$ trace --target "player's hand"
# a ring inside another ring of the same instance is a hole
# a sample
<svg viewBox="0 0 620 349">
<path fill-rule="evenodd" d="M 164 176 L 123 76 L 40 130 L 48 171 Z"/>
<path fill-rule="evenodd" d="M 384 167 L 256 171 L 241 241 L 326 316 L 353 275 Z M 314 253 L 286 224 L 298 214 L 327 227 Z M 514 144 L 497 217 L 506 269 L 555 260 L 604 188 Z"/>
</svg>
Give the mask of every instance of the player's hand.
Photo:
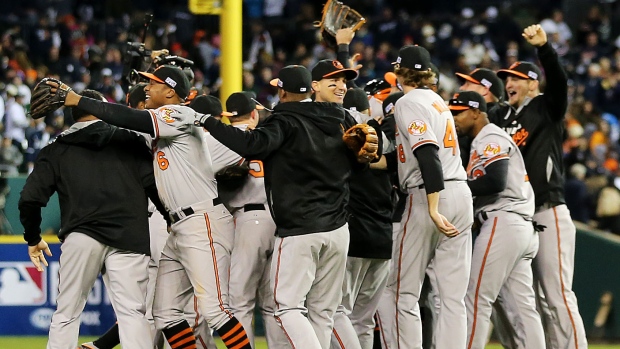
<svg viewBox="0 0 620 349">
<path fill-rule="evenodd" d="M 338 45 L 343 44 L 350 44 L 355 35 L 355 30 L 354 32 L 352 28 L 342 28 L 336 31 L 336 41 Z"/>
<path fill-rule="evenodd" d="M 449 222 L 446 217 L 437 212 L 438 213 L 430 214 L 431 218 L 439 230 L 445 235 L 449 237 L 453 237 L 457 236 L 460 232 L 458 231 L 456 227 Z"/>
<path fill-rule="evenodd" d="M 356 52 L 349 60 L 349 65 L 350 69 L 360 70 L 363 66 L 363 65 L 358 63 L 359 58 L 360 60 L 361 54 L 357 53 Z"/>
<path fill-rule="evenodd" d="M 43 270 L 42 264 L 47 268 L 48 264 L 43 253 L 44 251 L 48 256 L 52 256 L 51 250 L 49 248 L 48 244 L 42 239 L 37 245 L 33 246 L 28 246 L 28 253 L 31 260 L 34 265 L 38 271 L 42 272 Z"/>
<path fill-rule="evenodd" d="M 547 34 L 539 24 L 531 25 L 525 28 L 522 35 L 528 43 L 534 46 L 539 47 L 543 45 L 547 42 Z"/>
<path fill-rule="evenodd" d="M 67 95 L 64 101 L 64 105 L 70 107 L 77 106 L 78 103 L 81 96 L 76 93 L 71 89 L 69 89 L 67 93 Z M 45 83 L 51 87 L 51 89 L 50 90 L 52 94 L 56 94 L 60 85 L 57 83 L 53 81 L 48 81 Z M 64 86 L 65 84 L 61 82 Z"/>
</svg>

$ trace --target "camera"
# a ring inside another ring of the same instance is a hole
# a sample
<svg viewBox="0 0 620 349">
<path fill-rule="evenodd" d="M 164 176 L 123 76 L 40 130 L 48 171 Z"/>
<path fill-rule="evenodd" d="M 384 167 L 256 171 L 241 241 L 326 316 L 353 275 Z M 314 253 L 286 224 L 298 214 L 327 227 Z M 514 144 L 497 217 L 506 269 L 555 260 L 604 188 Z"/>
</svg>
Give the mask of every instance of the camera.
<svg viewBox="0 0 620 349">
<path fill-rule="evenodd" d="M 150 50 L 146 49 L 145 44 L 140 42 L 127 42 L 124 46 L 123 52 L 124 56 L 123 61 L 123 77 L 128 86 L 132 86 L 140 82 L 141 76 L 137 73 L 140 71 L 151 71 L 162 65 L 172 65 L 179 66 L 188 76 L 188 78 L 193 79 L 193 69 L 194 62 L 185 58 L 169 54 L 168 50 Z M 141 40 L 145 40 L 149 25 L 152 20 L 152 15 L 147 14 L 145 18 L 144 27 L 144 32 Z"/>
</svg>

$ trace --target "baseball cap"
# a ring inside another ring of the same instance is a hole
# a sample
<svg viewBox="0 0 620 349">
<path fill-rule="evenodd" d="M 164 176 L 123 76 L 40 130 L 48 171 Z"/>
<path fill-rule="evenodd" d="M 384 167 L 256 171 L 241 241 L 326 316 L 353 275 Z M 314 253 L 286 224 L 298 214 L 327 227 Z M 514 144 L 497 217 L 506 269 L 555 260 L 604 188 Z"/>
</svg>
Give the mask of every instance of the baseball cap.
<svg viewBox="0 0 620 349">
<path fill-rule="evenodd" d="M 131 107 L 134 108 L 138 105 L 138 103 L 146 100 L 146 94 L 144 90 L 147 84 L 145 83 L 140 83 L 130 88 L 127 94 L 126 99 L 126 104 Z"/>
<path fill-rule="evenodd" d="M 404 96 L 404 93 L 401 91 L 390 94 L 385 100 L 384 100 L 382 105 L 383 113 L 384 117 L 390 114 L 393 110 L 395 106 L 397 100 Z"/>
<path fill-rule="evenodd" d="M 321 60 L 314 66 L 311 73 L 312 77 L 312 81 L 318 81 L 340 73 L 344 73 L 347 80 L 353 80 L 357 78 L 359 74 L 357 70 L 344 67 L 339 61 L 335 60 Z"/>
<path fill-rule="evenodd" d="M 508 75 L 512 75 L 524 79 L 538 80 L 539 82 L 541 79 L 541 72 L 539 68 L 534 64 L 530 62 L 520 61 L 514 63 L 507 69 L 502 69 L 497 72 L 497 76 L 502 79 L 506 79 Z"/>
<path fill-rule="evenodd" d="M 478 109 L 483 112 L 487 112 L 487 105 L 482 95 L 474 91 L 458 91 L 449 101 L 449 109 L 452 111 L 462 111 L 472 109 Z"/>
<path fill-rule="evenodd" d="M 226 111 L 221 114 L 227 116 L 239 116 L 249 114 L 252 110 L 257 109 L 266 109 L 261 104 L 257 103 L 253 95 L 247 92 L 237 92 L 230 95 L 226 101 Z"/>
<path fill-rule="evenodd" d="M 153 73 L 143 72 L 138 72 L 139 75 L 148 79 L 153 80 L 159 83 L 165 84 L 175 90 L 176 94 L 183 99 L 187 98 L 190 90 L 190 84 L 186 74 L 178 67 L 170 65 L 160 65 Z"/>
<path fill-rule="evenodd" d="M 290 65 L 281 69 L 279 73 L 279 77 L 271 80 L 270 85 L 281 88 L 287 92 L 296 93 L 307 93 L 311 91 L 312 77 L 308 69 L 300 65 Z"/>
<path fill-rule="evenodd" d="M 419 71 L 425 71 L 429 69 L 431 62 L 430 53 L 423 47 L 416 45 L 408 45 L 403 47 L 399 50 L 399 54 L 397 60 L 391 64 L 399 64 L 401 67 Z"/>
<path fill-rule="evenodd" d="M 352 88 L 347 91 L 344 97 L 343 104 L 343 108 L 362 112 L 360 111 L 368 110 L 370 107 L 367 95 L 363 89 L 359 88 Z"/>
<path fill-rule="evenodd" d="M 217 97 L 210 95 L 201 95 L 194 98 L 188 106 L 197 112 L 203 114 L 217 116 L 222 114 L 222 110 L 221 101 Z"/>
<path fill-rule="evenodd" d="M 480 85 L 487 87 L 494 96 L 503 101 L 504 93 L 504 84 L 495 72 L 489 69 L 483 68 L 478 68 L 469 73 L 469 75 L 460 73 L 455 73 L 461 82 L 468 81 Z"/>
<path fill-rule="evenodd" d="M 392 72 L 386 72 L 384 75 L 384 80 L 388 83 L 393 87 L 397 86 L 397 80 L 396 75 Z"/>
</svg>

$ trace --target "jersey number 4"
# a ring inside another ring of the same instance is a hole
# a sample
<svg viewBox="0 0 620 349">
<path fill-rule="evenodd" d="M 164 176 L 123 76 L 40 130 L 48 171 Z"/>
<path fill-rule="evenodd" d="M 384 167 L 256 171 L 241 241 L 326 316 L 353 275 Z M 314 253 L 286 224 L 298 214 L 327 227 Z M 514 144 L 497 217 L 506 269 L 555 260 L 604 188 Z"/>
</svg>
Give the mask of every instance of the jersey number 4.
<svg viewBox="0 0 620 349">
<path fill-rule="evenodd" d="M 447 119 L 446 122 L 446 127 L 443 140 L 443 144 L 444 148 L 451 148 L 452 150 L 452 155 L 455 156 L 457 152 L 458 142 L 457 144 L 457 139 L 453 122 L 451 119 Z"/>
<path fill-rule="evenodd" d="M 455 156 L 457 152 L 456 152 L 458 145 L 454 125 L 453 127 L 453 122 L 451 119 L 447 119 L 445 132 L 443 140 L 443 144 L 444 148 L 452 148 L 452 155 Z M 405 163 L 406 159 L 403 147 L 401 143 L 397 148 L 399 160 L 401 163 Z"/>
</svg>

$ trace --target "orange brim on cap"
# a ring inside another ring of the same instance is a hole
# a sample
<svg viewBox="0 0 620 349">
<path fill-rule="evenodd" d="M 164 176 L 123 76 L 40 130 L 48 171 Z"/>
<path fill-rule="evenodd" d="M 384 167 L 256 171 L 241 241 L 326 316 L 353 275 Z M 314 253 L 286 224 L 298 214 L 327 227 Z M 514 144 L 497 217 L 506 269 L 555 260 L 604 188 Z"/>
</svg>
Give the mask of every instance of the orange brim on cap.
<svg viewBox="0 0 620 349">
<path fill-rule="evenodd" d="M 502 69 L 497 71 L 499 72 L 503 72 L 520 77 L 526 79 L 530 79 L 532 78 L 527 75 L 522 73 L 514 70 L 506 69 Z"/>
<path fill-rule="evenodd" d="M 280 81 L 279 78 L 275 78 L 275 79 L 270 80 L 270 85 L 276 87 L 278 87 L 278 82 Z"/>
<path fill-rule="evenodd" d="M 348 69 L 342 69 L 323 75 L 323 78 L 327 78 L 329 77 L 340 73 L 344 73 L 351 72 L 355 73 L 356 77 L 360 74 L 359 73 L 357 70 L 353 69 Z M 351 80 L 353 79 L 349 79 L 347 80 Z"/>
<path fill-rule="evenodd" d="M 160 83 L 165 84 L 165 82 L 159 78 L 154 75 L 154 74 L 146 72 L 138 72 L 139 75 L 148 79 L 153 80 Z"/>
<path fill-rule="evenodd" d="M 397 80 L 396 75 L 392 72 L 388 72 L 384 74 L 384 80 L 390 84 L 392 86 L 397 86 Z"/>
<path fill-rule="evenodd" d="M 468 81 L 476 84 L 481 85 L 481 82 L 475 79 L 468 75 L 461 73 L 456 73 L 457 76 Z"/>
<path fill-rule="evenodd" d="M 467 106 L 450 105 L 449 108 L 449 110 L 459 110 L 457 111 L 463 110 L 467 110 L 471 108 Z"/>
</svg>

